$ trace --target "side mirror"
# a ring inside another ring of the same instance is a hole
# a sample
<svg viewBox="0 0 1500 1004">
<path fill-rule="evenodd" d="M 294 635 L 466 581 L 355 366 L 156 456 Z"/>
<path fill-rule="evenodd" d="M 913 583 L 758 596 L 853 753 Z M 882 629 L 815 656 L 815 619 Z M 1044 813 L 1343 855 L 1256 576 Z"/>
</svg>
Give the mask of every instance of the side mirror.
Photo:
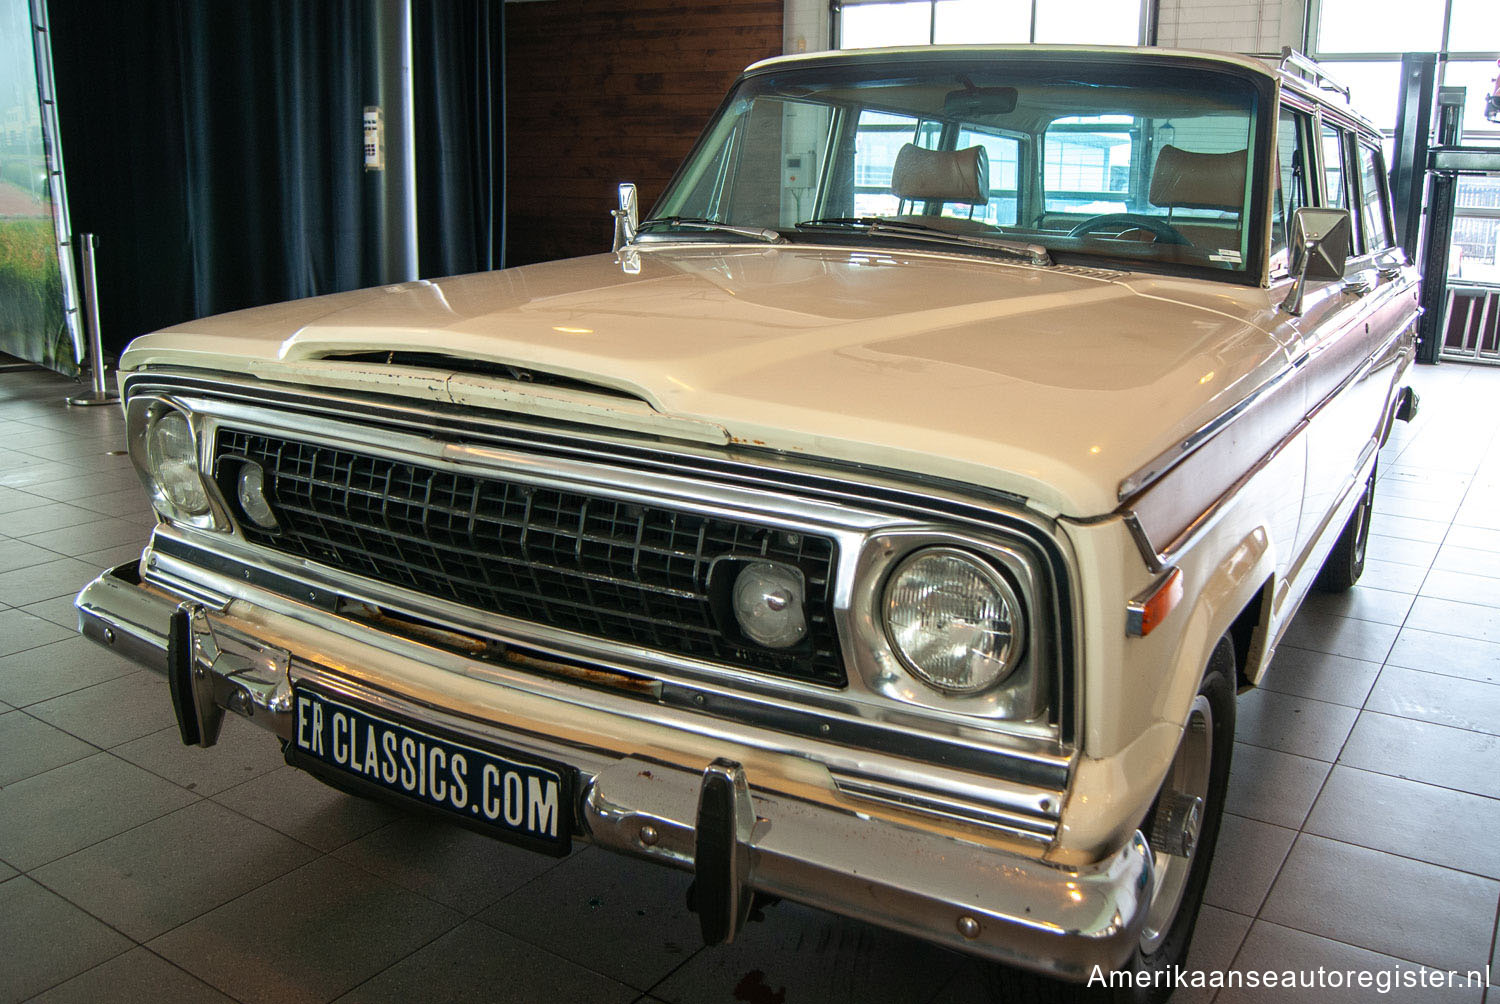
<svg viewBox="0 0 1500 1004">
<path fill-rule="evenodd" d="M 636 236 L 639 220 L 637 192 L 635 183 L 621 183 L 618 187 L 619 207 L 611 212 L 614 220 L 613 250 L 618 251 L 621 247 L 634 241 Z"/>
<path fill-rule="evenodd" d="M 1351 216 L 1347 209 L 1328 209 L 1304 207 L 1295 210 L 1293 218 L 1291 271 L 1296 277 L 1282 308 L 1294 316 L 1300 315 L 1307 284 L 1311 281 L 1329 281 L 1343 278 L 1345 266 L 1351 248 L 1352 232 Z"/>
</svg>

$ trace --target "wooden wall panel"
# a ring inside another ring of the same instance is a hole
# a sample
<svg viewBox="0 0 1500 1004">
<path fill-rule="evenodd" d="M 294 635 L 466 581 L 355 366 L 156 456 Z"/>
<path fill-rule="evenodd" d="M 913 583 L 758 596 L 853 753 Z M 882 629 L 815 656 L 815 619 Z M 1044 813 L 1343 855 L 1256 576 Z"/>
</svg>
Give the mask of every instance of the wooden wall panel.
<svg viewBox="0 0 1500 1004">
<path fill-rule="evenodd" d="M 643 213 L 650 209 L 734 79 L 747 64 L 782 52 L 784 0 L 544 0 L 506 5 L 507 83 L 507 264 L 512 265 L 608 251 L 618 182 L 635 181 Z"/>
</svg>

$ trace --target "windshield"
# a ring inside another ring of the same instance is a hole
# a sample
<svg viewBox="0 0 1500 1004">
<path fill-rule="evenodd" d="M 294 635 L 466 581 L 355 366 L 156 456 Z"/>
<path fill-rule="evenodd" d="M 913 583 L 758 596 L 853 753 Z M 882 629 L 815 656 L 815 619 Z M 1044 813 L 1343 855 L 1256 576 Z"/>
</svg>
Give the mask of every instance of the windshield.
<svg viewBox="0 0 1500 1004">
<path fill-rule="evenodd" d="M 908 57 L 905 61 L 804 67 L 754 75 L 740 82 L 664 196 L 646 233 L 688 233 L 686 221 L 696 221 L 695 235 L 703 238 L 711 222 L 778 232 L 790 240 L 822 240 L 853 232 L 890 241 L 951 239 L 974 247 L 1003 242 L 1095 256 L 1244 272 L 1251 260 L 1250 230 L 1258 93 L 1251 81 L 1211 69 L 1080 57 L 1065 61 L 1016 58 L 955 61 Z"/>
</svg>

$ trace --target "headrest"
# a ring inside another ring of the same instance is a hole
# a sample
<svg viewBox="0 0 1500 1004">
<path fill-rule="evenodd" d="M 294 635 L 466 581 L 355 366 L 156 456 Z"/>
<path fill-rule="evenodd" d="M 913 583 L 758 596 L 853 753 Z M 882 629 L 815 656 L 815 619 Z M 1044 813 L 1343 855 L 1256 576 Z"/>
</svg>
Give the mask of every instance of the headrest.
<svg viewBox="0 0 1500 1004">
<path fill-rule="evenodd" d="M 907 142 L 899 151 L 892 173 L 892 192 L 900 199 L 910 201 L 924 200 L 982 205 L 988 202 L 988 163 L 984 146 L 975 146 L 959 151 L 931 151 Z"/>
<path fill-rule="evenodd" d="M 1189 208 L 1240 211 L 1244 205 L 1247 157 L 1246 150 L 1217 154 L 1195 153 L 1166 144 L 1157 158 L 1150 185 L 1149 200 L 1153 205 L 1164 208 Z"/>
</svg>

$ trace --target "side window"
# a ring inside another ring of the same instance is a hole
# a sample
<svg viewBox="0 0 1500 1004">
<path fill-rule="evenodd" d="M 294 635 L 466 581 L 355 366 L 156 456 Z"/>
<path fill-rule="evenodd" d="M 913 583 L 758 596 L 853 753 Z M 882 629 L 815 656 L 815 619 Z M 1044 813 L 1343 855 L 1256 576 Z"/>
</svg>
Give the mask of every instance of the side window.
<svg viewBox="0 0 1500 1004">
<path fill-rule="evenodd" d="M 1289 108 L 1283 108 L 1279 115 L 1277 131 L 1277 148 L 1278 164 L 1275 213 L 1272 228 L 1272 253 L 1288 248 L 1293 210 L 1309 204 L 1306 180 L 1306 159 L 1305 140 L 1309 133 L 1309 119 L 1305 113 Z"/>
<path fill-rule="evenodd" d="M 1324 123 L 1321 128 L 1321 137 L 1324 185 L 1324 205 L 1339 208 L 1350 208 L 1346 193 L 1342 132 L 1337 127 Z"/>
<path fill-rule="evenodd" d="M 1381 152 L 1377 147 L 1361 143 L 1359 151 L 1362 199 L 1361 214 L 1368 251 L 1377 251 L 1392 247 L 1394 243 L 1387 209 L 1386 188 L 1386 176 Z"/>
<path fill-rule="evenodd" d="M 987 204 L 974 209 L 973 218 L 993 225 L 1006 226 L 1016 225 L 1020 152 L 1020 142 L 1017 138 L 966 127 L 958 131 L 956 149 L 962 150 L 977 145 L 985 146 L 989 173 L 989 200 Z M 944 215 L 967 215 L 967 208 L 950 204 L 944 208 Z"/>
</svg>

